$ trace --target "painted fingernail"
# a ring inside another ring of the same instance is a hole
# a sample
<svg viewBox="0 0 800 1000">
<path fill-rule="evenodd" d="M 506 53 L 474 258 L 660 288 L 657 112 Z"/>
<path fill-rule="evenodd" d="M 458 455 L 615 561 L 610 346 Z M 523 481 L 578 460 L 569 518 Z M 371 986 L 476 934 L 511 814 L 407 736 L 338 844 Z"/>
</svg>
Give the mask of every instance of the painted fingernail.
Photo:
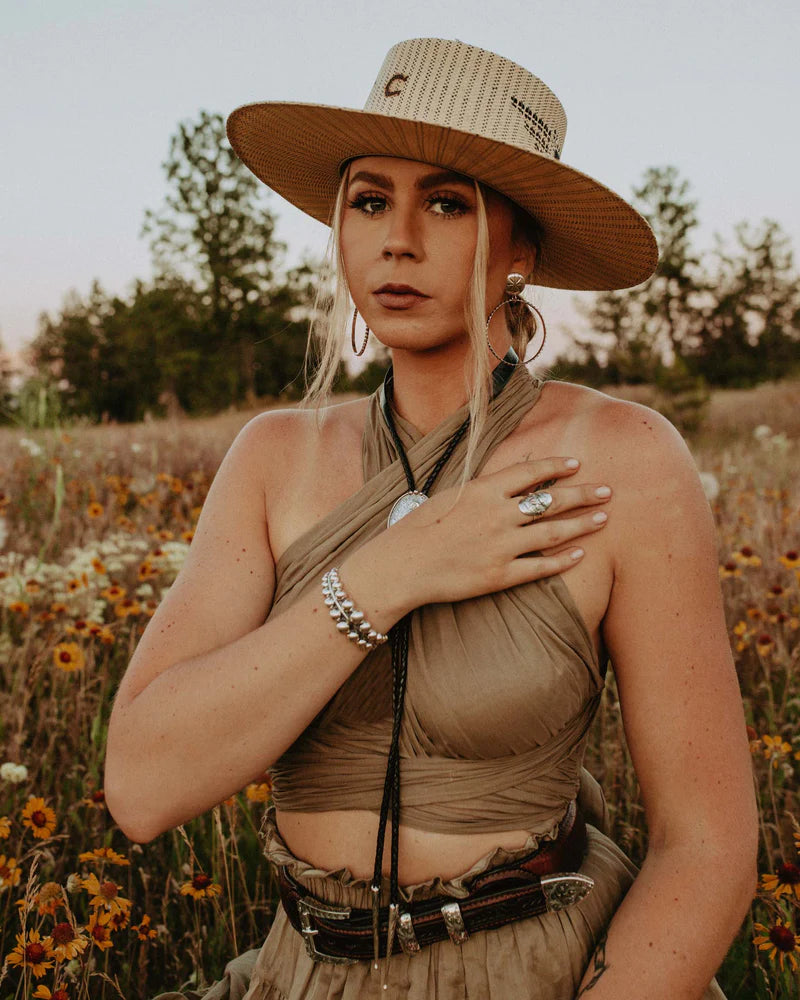
<svg viewBox="0 0 800 1000">
<path fill-rule="evenodd" d="M 568 468 L 577 468 L 580 464 L 578 460 L 573 458 L 569 458 L 565 460 L 565 466 Z"/>
<path fill-rule="evenodd" d="M 611 495 L 611 489 L 607 486 L 601 486 L 595 489 L 595 495 L 598 497 L 607 497 Z"/>
<path fill-rule="evenodd" d="M 573 560 L 576 560 L 582 557 L 585 551 L 581 548 L 576 548 L 570 552 L 570 555 Z"/>
<path fill-rule="evenodd" d="M 607 514 L 603 511 L 597 511 L 593 516 L 593 521 L 596 523 L 601 523 L 607 520 Z"/>
</svg>

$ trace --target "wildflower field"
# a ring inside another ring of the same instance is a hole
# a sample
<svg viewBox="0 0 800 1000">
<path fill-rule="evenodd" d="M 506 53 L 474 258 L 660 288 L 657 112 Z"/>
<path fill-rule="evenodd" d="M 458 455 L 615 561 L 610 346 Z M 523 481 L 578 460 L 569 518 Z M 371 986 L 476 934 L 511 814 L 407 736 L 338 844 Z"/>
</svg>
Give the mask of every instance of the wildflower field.
<svg viewBox="0 0 800 1000">
<path fill-rule="evenodd" d="M 256 836 L 269 796 L 269 781 L 249 786 L 208 814 L 145 845 L 131 844 L 115 826 L 104 804 L 102 781 L 106 729 L 113 696 L 136 641 L 182 563 L 210 481 L 231 439 L 250 414 L 232 413 L 209 419 L 42 431 L 0 430 L 0 1000 L 145 999 L 162 990 L 214 981 L 230 956 L 262 942 L 276 908 L 274 888 Z M 731 641 L 744 698 L 761 820 L 760 885 L 748 917 L 718 976 L 729 998 L 796 998 L 800 993 L 800 813 L 796 792 L 800 766 L 800 382 L 714 393 L 707 419 L 690 443 L 718 524 L 720 573 Z M 617 839 L 637 862 L 644 856 L 646 831 L 610 676 L 586 761 L 606 790 Z"/>
</svg>

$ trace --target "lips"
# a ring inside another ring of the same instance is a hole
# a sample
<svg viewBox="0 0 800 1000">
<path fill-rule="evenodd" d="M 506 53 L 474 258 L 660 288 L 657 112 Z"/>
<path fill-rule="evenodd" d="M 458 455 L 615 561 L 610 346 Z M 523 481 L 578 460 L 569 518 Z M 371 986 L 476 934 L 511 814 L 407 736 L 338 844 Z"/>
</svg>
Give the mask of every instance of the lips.
<svg viewBox="0 0 800 1000">
<path fill-rule="evenodd" d="M 391 310 L 403 310 L 411 308 L 429 298 L 417 289 L 407 284 L 391 283 L 385 283 L 373 293 L 378 302 L 384 307 Z"/>
</svg>

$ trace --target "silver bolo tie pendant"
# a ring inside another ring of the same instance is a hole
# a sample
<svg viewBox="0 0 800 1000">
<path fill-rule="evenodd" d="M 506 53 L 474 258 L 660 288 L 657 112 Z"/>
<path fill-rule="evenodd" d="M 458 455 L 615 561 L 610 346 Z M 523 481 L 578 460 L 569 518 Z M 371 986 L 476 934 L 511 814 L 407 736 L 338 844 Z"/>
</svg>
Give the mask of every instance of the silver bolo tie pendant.
<svg viewBox="0 0 800 1000">
<path fill-rule="evenodd" d="M 390 511 L 387 522 L 387 527 L 390 527 L 427 501 L 429 498 L 425 493 L 415 490 L 411 490 L 406 492 L 395 501 Z"/>
</svg>

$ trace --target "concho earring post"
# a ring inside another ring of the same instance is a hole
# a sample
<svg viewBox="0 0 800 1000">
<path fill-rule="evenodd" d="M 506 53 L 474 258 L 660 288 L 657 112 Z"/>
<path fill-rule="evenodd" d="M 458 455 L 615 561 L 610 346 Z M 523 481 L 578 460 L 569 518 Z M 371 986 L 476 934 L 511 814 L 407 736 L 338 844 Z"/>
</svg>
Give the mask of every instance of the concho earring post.
<svg viewBox="0 0 800 1000">
<path fill-rule="evenodd" d="M 356 345 L 356 322 L 358 315 L 358 308 L 354 308 L 351 330 L 351 342 L 353 353 L 357 356 L 362 356 L 366 349 L 369 337 L 370 331 L 369 327 L 367 326 L 362 346 L 359 351 Z"/>
<path fill-rule="evenodd" d="M 540 325 L 543 335 L 540 346 L 530 358 L 518 362 L 517 364 L 530 364 L 541 352 L 545 344 L 547 332 L 543 315 L 538 308 L 521 297 L 521 292 L 525 286 L 525 279 L 523 275 L 514 272 L 508 275 L 506 287 L 506 292 L 510 297 L 500 302 L 490 313 L 487 319 L 486 325 L 487 345 L 492 355 L 499 361 L 507 365 L 511 363 L 500 357 L 493 348 L 489 334 L 489 328 L 491 320 L 496 312 L 502 307 L 508 304 L 522 304 L 535 314 L 537 331 Z"/>
</svg>

